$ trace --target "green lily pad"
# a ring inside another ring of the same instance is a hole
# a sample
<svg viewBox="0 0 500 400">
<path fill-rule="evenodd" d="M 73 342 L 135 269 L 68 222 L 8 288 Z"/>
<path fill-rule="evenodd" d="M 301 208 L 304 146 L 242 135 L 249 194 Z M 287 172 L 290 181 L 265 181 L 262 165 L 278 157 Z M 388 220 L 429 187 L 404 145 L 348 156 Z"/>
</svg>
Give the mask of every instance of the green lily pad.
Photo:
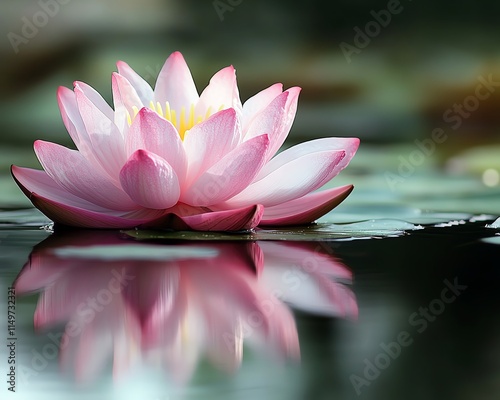
<svg viewBox="0 0 500 400">
<path fill-rule="evenodd" d="M 262 241 L 273 240 L 308 241 L 340 239 L 357 239 L 391 237 L 403 235 L 406 231 L 420 229 L 421 227 L 404 221 L 396 220 L 371 220 L 349 224 L 330 224 L 320 223 L 307 226 L 295 227 L 290 227 L 279 229 L 257 229 L 251 232 L 234 233 L 218 232 L 167 231 L 153 230 L 129 230 L 123 231 L 123 233 L 138 240 L 188 240 L 211 241 L 215 240 L 226 241 Z"/>
<path fill-rule="evenodd" d="M 454 220 L 469 219 L 473 216 L 467 213 L 451 212 L 435 212 L 427 211 L 412 207 L 402 205 L 390 204 L 345 204 L 319 219 L 319 222 L 332 223 L 347 223 L 356 221 L 360 222 L 362 221 L 383 218 L 383 219 L 402 220 L 412 224 L 431 224 L 444 223 Z"/>
</svg>

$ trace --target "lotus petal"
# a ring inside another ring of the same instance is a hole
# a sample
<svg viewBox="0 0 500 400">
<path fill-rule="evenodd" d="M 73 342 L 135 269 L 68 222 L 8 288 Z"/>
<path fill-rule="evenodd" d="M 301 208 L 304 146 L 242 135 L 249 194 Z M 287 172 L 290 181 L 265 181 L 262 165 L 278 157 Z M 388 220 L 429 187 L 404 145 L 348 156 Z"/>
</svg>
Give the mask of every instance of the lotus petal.
<svg viewBox="0 0 500 400">
<path fill-rule="evenodd" d="M 159 156 L 146 150 L 136 150 L 131 156 L 120 172 L 120 181 L 123 188 L 136 203 L 146 208 L 156 209 L 160 210 L 169 208 L 175 205 L 179 199 L 180 191 L 179 181 L 175 172 L 169 163 Z"/>
<path fill-rule="evenodd" d="M 313 222 L 330 211 L 342 202 L 353 190 L 353 184 L 340 187 L 308 194 L 300 198 L 271 207 L 266 207 L 260 226 L 276 226 L 299 225 L 309 224 Z"/>
</svg>

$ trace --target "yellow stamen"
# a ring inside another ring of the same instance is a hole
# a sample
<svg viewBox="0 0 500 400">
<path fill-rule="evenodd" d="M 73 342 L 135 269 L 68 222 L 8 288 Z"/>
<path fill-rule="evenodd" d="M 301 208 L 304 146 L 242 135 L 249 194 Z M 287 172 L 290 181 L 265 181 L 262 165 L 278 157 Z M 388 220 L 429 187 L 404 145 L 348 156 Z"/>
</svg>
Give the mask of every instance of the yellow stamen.
<svg viewBox="0 0 500 400">
<path fill-rule="evenodd" d="M 164 116 L 161 104 L 158 101 L 156 104 L 156 111 L 161 117 L 165 117 Z"/>
<path fill-rule="evenodd" d="M 178 131 L 180 138 L 184 140 L 186 133 L 194 126 L 206 120 L 212 115 L 212 106 L 208 107 L 204 115 L 196 115 L 195 109 L 195 105 L 191 104 L 187 113 L 185 107 L 182 107 L 178 115 L 176 111 L 170 108 L 170 104 L 167 100 L 164 105 L 164 109 L 159 102 L 150 101 L 148 108 L 157 113 L 161 117 L 172 123 L 172 124 Z M 129 127 L 133 122 L 133 121 L 139 112 L 139 110 L 136 106 L 132 106 L 133 115 L 127 111 L 127 120 Z M 220 105 L 218 111 L 224 110 L 224 105 Z"/>
<path fill-rule="evenodd" d="M 165 119 L 169 120 L 170 122 L 171 120 L 171 111 L 169 102 L 167 100 L 165 108 Z"/>
<path fill-rule="evenodd" d="M 132 110 L 134 113 L 134 118 L 136 117 L 139 111 L 139 110 L 135 105 L 134 107 L 133 105 Z"/>
<path fill-rule="evenodd" d="M 184 139 L 184 135 L 186 130 L 185 115 L 185 107 L 182 107 L 181 110 L 179 124 L 179 133 L 181 137 L 182 141 Z"/>
</svg>

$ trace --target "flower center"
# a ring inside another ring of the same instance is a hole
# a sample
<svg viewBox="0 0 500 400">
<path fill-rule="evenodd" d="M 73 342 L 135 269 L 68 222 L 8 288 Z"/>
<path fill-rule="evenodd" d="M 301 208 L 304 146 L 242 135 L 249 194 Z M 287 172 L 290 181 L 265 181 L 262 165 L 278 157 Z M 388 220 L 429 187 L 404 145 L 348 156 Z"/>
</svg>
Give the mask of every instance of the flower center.
<svg viewBox="0 0 500 400">
<path fill-rule="evenodd" d="M 149 108 L 165 119 L 172 123 L 177 130 L 182 141 L 183 140 L 187 131 L 197 124 L 209 118 L 212 114 L 212 107 L 208 107 L 205 115 L 195 115 L 195 105 L 192 103 L 187 113 L 185 107 L 181 108 L 180 112 L 176 112 L 176 110 L 170 108 L 168 100 L 163 107 L 160 103 L 151 101 L 149 105 Z M 133 117 L 127 112 L 127 118 L 129 126 L 130 126 L 140 110 L 134 105 L 132 108 L 134 114 Z M 222 110 L 225 106 L 221 105 L 218 111 Z"/>
</svg>

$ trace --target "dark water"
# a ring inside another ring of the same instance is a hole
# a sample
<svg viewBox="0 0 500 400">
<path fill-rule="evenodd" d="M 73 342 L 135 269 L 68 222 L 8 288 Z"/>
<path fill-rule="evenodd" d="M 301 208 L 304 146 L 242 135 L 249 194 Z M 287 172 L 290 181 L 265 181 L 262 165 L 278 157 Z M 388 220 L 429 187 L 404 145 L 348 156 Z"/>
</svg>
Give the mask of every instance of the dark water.
<svg viewBox="0 0 500 400">
<path fill-rule="evenodd" d="M 0 232 L 1 328 L 3 343 L 0 362 L 2 377 L 1 398 L 32 399 L 302 399 L 497 399 L 500 392 L 499 246 L 480 239 L 494 236 L 497 230 L 484 227 L 489 221 L 466 222 L 461 221 L 410 231 L 401 236 L 376 239 L 298 241 L 187 241 L 171 240 L 137 241 L 118 232 L 75 231 L 50 233 L 35 227 L 5 226 Z M 9 325 L 7 311 L 9 287 L 15 285 L 17 297 Z M 15 394 L 8 391 L 7 375 L 9 366 L 16 366 Z M 16 337 L 10 353 L 9 331 Z M 16 362 L 9 365 L 9 353 Z"/>
</svg>

